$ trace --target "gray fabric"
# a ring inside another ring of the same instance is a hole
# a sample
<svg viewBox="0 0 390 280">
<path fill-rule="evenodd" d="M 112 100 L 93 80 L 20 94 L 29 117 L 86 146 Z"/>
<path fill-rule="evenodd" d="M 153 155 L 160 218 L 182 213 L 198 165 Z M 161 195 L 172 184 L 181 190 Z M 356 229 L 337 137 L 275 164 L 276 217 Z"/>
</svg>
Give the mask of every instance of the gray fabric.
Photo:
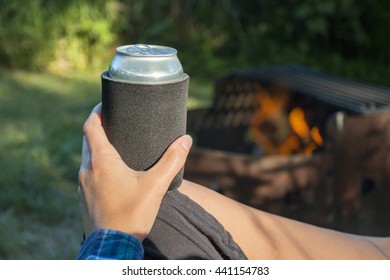
<svg viewBox="0 0 390 280">
<path fill-rule="evenodd" d="M 215 260 L 228 259 L 233 259 L 238 260 L 247 259 L 245 255 L 238 245 L 233 240 L 231 236 L 217 220 L 199 205 L 177 190 L 167 192 L 163 200 L 157 218 L 149 236 L 145 239 L 143 243 L 145 250 L 145 259 L 211 259 Z"/>
<path fill-rule="evenodd" d="M 173 141 L 180 136 L 186 134 L 187 101 L 189 78 L 187 75 L 182 79 L 176 82 L 161 84 L 139 84 L 111 79 L 106 72 L 101 75 L 102 85 L 102 108 L 103 126 L 109 140 L 119 153 L 128 166 L 135 170 L 140 171 L 145 170 L 153 166 Z M 183 168 L 172 182 L 170 189 L 176 188 L 180 186 L 183 178 Z"/>
</svg>

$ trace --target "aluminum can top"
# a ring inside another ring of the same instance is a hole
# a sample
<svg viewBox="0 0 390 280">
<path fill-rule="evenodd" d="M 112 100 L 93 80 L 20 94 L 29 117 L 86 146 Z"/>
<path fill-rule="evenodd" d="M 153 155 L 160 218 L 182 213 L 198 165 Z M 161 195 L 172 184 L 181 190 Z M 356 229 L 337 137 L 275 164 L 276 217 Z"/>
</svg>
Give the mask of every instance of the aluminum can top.
<svg viewBox="0 0 390 280">
<path fill-rule="evenodd" d="M 116 54 L 109 66 L 109 73 L 112 78 L 124 81 L 139 83 L 155 83 L 175 81 L 181 79 L 184 74 L 182 66 L 177 56 L 177 50 L 173 48 L 163 46 L 139 44 L 129 45 L 121 46 L 116 49 Z"/>
</svg>

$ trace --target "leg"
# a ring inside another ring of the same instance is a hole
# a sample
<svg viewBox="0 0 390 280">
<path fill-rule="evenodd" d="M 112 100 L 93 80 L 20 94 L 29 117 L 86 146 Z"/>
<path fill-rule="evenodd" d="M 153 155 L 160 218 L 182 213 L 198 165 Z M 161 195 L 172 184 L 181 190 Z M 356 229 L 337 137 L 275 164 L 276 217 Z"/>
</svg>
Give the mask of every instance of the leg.
<svg viewBox="0 0 390 280">
<path fill-rule="evenodd" d="M 366 237 L 343 233 L 302 223 L 271 214 L 249 207 L 232 200 L 209 189 L 188 181 L 184 181 L 179 191 L 188 196 L 216 218 L 230 233 L 235 241 L 242 249 L 249 259 L 386 259 L 390 258 L 390 238 L 382 238 Z"/>
</svg>

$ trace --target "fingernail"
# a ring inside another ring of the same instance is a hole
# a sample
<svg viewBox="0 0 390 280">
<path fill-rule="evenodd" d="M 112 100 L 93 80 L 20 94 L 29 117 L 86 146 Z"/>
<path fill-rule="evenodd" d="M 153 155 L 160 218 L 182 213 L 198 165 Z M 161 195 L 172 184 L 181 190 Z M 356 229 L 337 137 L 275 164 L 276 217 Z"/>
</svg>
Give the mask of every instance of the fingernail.
<svg viewBox="0 0 390 280">
<path fill-rule="evenodd" d="M 189 135 L 185 135 L 179 138 L 180 144 L 181 145 L 188 151 L 189 151 L 192 145 L 192 137 Z"/>
</svg>

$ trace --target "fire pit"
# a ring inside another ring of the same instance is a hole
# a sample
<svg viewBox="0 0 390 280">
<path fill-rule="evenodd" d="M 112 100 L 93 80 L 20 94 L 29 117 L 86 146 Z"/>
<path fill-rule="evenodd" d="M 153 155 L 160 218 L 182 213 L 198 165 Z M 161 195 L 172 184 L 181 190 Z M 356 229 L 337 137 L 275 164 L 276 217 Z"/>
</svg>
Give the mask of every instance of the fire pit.
<svg viewBox="0 0 390 280">
<path fill-rule="evenodd" d="M 318 72 L 302 66 L 275 66 L 262 68 L 239 70 L 221 78 L 216 83 L 212 107 L 188 111 L 188 132 L 193 135 L 195 145 L 190 154 L 185 168 L 185 178 L 212 188 L 233 199 L 263 210 L 318 225 L 364 234 L 388 234 L 390 230 L 388 219 L 390 195 L 390 109 L 390 89 L 369 85 Z"/>
</svg>

